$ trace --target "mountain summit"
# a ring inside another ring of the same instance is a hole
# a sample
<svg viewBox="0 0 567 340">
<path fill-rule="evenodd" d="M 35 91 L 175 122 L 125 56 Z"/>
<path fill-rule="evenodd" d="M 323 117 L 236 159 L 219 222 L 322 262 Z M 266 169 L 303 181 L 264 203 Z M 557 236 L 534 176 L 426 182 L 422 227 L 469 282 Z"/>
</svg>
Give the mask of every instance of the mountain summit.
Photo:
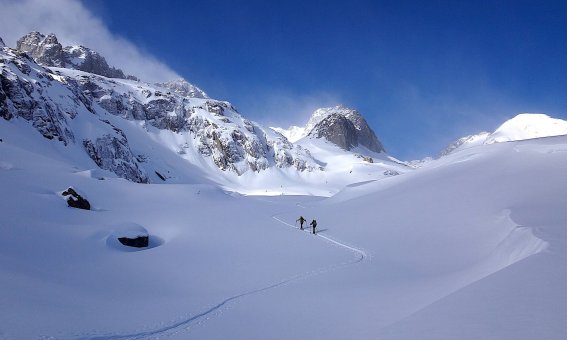
<svg viewBox="0 0 567 340">
<path fill-rule="evenodd" d="M 323 167 L 313 159 L 308 150 L 293 144 L 280 135 L 241 116 L 230 103 L 209 98 L 204 91 L 182 79 L 156 84 L 149 84 L 124 76 L 123 72 L 108 65 L 101 55 L 83 46 L 62 47 L 54 34 L 46 36 L 38 32 L 31 32 L 19 40 L 16 49 L 1 47 L 0 52 L 0 116 L 6 120 L 19 119 L 26 121 L 46 139 L 59 141 L 82 157 L 86 154 L 99 168 L 131 181 L 144 183 L 152 182 L 193 180 L 194 174 L 201 171 L 209 176 L 215 173 L 220 180 L 249 172 L 258 172 L 275 168 L 301 172 L 320 171 Z M 84 163 L 83 167 L 92 167 L 92 164 Z"/>
<path fill-rule="evenodd" d="M 301 127 L 293 126 L 288 129 L 272 128 L 276 131 L 282 134 L 292 142 L 296 141 L 307 136 L 311 136 L 315 138 L 323 138 L 345 150 L 350 150 L 360 145 L 365 147 L 372 152 L 386 152 L 383 146 L 367 123 L 363 116 L 357 110 L 341 105 L 337 106 L 317 109 L 313 113 L 305 127 Z"/>
<path fill-rule="evenodd" d="M 37 63 L 44 66 L 55 67 L 70 68 L 111 78 L 132 79 L 138 79 L 134 77 L 125 75 L 122 70 L 109 66 L 105 58 L 98 53 L 84 46 L 71 46 L 63 47 L 59 42 L 56 36 L 52 33 L 46 36 L 39 32 L 35 31 L 24 36 L 18 40 L 16 48 L 20 51 L 28 53 Z"/>
<path fill-rule="evenodd" d="M 440 157 L 442 157 L 458 151 L 481 145 L 524 140 L 564 135 L 567 135 L 567 121 L 560 119 L 552 118 L 546 114 L 536 113 L 521 113 L 501 124 L 493 133 L 486 132 L 482 132 L 478 134 L 463 137 L 452 143 L 440 153 Z"/>
</svg>

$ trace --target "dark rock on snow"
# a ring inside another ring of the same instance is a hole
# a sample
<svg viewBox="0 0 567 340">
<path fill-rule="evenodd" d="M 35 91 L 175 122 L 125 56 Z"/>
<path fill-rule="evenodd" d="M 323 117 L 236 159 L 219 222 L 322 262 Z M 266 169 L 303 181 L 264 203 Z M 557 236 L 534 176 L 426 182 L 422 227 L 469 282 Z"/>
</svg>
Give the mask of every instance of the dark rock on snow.
<svg viewBox="0 0 567 340">
<path fill-rule="evenodd" d="M 148 247 L 149 243 L 149 238 L 146 234 L 146 236 L 139 236 L 135 238 L 123 237 L 118 238 L 119 242 L 124 245 L 132 247 L 142 248 L 144 247 Z"/>
<path fill-rule="evenodd" d="M 75 191 L 74 189 L 70 187 L 65 191 L 61 194 L 66 197 L 67 197 L 67 202 L 69 207 L 77 208 L 79 209 L 90 210 L 91 207 L 89 202 Z"/>
</svg>

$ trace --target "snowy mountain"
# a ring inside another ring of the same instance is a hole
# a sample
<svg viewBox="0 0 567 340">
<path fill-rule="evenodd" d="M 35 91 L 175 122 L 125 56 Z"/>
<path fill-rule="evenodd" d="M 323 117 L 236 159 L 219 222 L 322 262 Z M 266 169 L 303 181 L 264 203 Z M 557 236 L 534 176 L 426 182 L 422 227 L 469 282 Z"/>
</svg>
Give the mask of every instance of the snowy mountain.
<svg viewBox="0 0 567 340">
<path fill-rule="evenodd" d="M 484 144 L 491 133 L 485 132 L 481 132 L 481 133 L 473 135 L 466 136 L 458 139 L 447 146 L 439 155 L 439 157 L 445 156 L 457 151 Z"/>
<path fill-rule="evenodd" d="M 57 38 L 54 34 L 44 35 L 36 31 L 28 34 L 18 40 L 16 48 L 20 51 L 28 53 L 36 62 L 43 66 L 62 67 L 70 68 L 100 75 L 111 78 L 136 79 L 135 77 L 125 75 L 122 70 L 109 66 L 104 57 L 88 48 L 83 46 L 70 46 L 64 47 L 58 42 Z"/>
<path fill-rule="evenodd" d="M 552 118 L 544 114 L 537 114 L 523 113 L 525 114 L 520 114 L 504 123 L 489 136 L 487 138 L 485 143 L 488 144 L 502 142 L 522 140 L 545 137 L 563 135 L 567 135 L 567 121 Z"/>
<path fill-rule="evenodd" d="M 0 329 L 3 339 L 148 339 L 159 338 L 186 339 L 448 339 L 565 339 L 567 314 L 566 265 L 567 183 L 564 179 L 567 160 L 567 140 L 564 136 L 482 145 L 432 161 L 429 166 L 400 175 L 348 185 L 330 199 L 310 196 L 245 196 L 226 192 L 211 184 L 142 185 L 111 176 L 93 167 L 84 167 L 91 158 L 32 130 L 27 119 L 0 119 L 0 235 Z M 70 209 L 61 193 L 72 187 L 90 202 L 91 210 Z M 138 249 L 119 244 L 118 238 L 147 235 L 150 246 Z M 295 223 L 299 215 L 319 221 L 316 236 L 300 230 Z M 139 123 L 130 121 L 118 127 L 127 131 L 132 149 L 147 135 L 133 133 Z M 321 139 L 306 139 L 334 156 L 338 147 Z M 164 148 L 153 151 L 175 167 L 175 159 Z M 108 114 L 112 122 L 126 121 Z M 156 148 L 161 144 L 143 144 Z"/>
<path fill-rule="evenodd" d="M 62 48 L 54 34 L 46 36 L 34 31 L 18 41 L 18 49 L 3 48 L 0 53 L 2 72 L 2 105 L 0 109 L 4 119 L 25 119 L 46 138 L 58 140 L 72 148 L 83 149 L 99 168 L 112 171 L 120 177 L 139 182 L 161 182 L 165 177 L 154 165 L 165 163 L 161 154 L 147 155 L 148 145 L 140 146 L 134 154 L 130 145 L 131 133 L 122 126 L 127 121 L 134 123 L 138 131 L 147 134 L 143 144 L 160 143 L 186 161 L 184 166 L 168 170 L 173 178 L 180 178 L 184 167 L 200 167 L 204 173 L 218 170 L 231 172 L 240 175 L 248 171 L 258 172 L 273 167 L 292 168 L 296 171 L 321 171 L 321 167 L 306 150 L 289 142 L 282 136 L 242 117 L 230 103 L 211 99 L 199 88 L 181 79 L 159 84 L 149 84 L 124 77 L 119 70 L 109 67 L 99 54 L 81 46 Z M 91 131 L 101 131 L 93 136 Z"/>
<path fill-rule="evenodd" d="M 418 170 L 388 155 L 359 112 L 341 106 L 316 110 L 306 127 L 288 130 L 290 136 L 303 136 L 295 141 L 243 117 L 229 102 L 212 99 L 199 88 L 181 79 L 153 85 L 133 79 L 113 78 L 77 69 L 87 59 L 87 48 L 60 48 L 55 37 L 32 33 L 20 44 L 29 52 L 0 46 L 0 321 L 0 339 L 394 339 L 565 339 L 567 259 L 567 182 L 565 178 L 567 147 L 566 122 L 543 115 L 518 115 L 492 133 L 465 137 L 456 142 L 439 159 L 431 159 Z M 316 230 L 300 230 L 298 216 L 318 222 Z"/>
<path fill-rule="evenodd" d="M 440 153 L 440 158 L 454 152 L 485 144 L 491 144 L 503 142 L 515 141 L 554 136 L 567 135 L 567 121 L 552 118 L 545 114 L 523 113 L 505 122 L 492 133 L 484 132 L 474 135 L 463 137 L 452 143 Z"/>
<path fill-rule="evenodd" d="M 276 128 L 271 128 L 287 137 L 291 142 L 295 142 L 307 136 L 311 136 L 317 138 L 323 138 L 329 141 L 343 149 L 350 150 L 360 145 L 365 147 L 369 150 L 376 153 L 385 152 L 384 148 L 362 115 L 358 111 L 339 105 L 334 107 L 322 108 L 315 110 L 307 123 L 304 127 L 293 126 L 288 129 Z"/>
</svg>

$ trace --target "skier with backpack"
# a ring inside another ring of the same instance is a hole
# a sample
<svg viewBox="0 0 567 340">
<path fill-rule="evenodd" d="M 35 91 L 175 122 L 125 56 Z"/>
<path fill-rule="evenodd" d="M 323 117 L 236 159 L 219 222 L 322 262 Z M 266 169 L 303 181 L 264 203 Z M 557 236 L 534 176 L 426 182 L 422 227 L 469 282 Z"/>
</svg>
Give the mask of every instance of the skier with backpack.
<svg viewBox="0 0 567 340">
<path fill-rule="evenodd" d="M 300 223 L 300 229 L 303 230 L 303 225 L 305 221 L 306 223 L 306 219 L 302 216 L 300 216 L 300 218 L 296 220 L 296 222 L 299 221 Z"/>
<path fill-rule="evenodd" d="M 315 234 L 316 234 L 316 229 L 317 223 L 315 219 L 314 218 L 310 224 L 312 227 L 312 233 Z"/>
</svg>

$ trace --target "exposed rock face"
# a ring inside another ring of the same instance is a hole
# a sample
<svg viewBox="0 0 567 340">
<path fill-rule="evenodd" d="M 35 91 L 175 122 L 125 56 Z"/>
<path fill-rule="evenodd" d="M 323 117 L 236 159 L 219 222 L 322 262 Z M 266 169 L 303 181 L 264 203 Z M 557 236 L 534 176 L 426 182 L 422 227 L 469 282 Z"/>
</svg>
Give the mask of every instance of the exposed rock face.
<svg viewBox="0 0 567 340">
<path fill-rule="evenodd" d="M 185 155 L 188 148 L 194 147 L 203 156 L 211 159 L 216 167 L 224 171 L 232 171 L 240 175 L 249 170 L 260 171 L 274 165 L 281 168 L 293 167 L 300 171 L 320 169 L 307 150 L 292 144 L 280 135 L 263 129 L 254 123 L 242 117 L 230 103 L 206 98 L 206 94 L 187 82 L 179 80 L 162 84 L 158 87 L 140 84 L 136 88 L 119 86 L 116 80 L 86 74 L 74 80 L 82 93 L 110 113 L 131 120 L 142 120 L 153 127 L 191 135 L 191 143 L 184 144 L 178 152 Z M 170 87 L 172 91 L 165 92 L 161 89 Z"/>
<path fill-rule="evenodd" d="M 38 63 L 42 65 L 47 66 L 71 68 L 111 78 L 132 79 L 137 79 L 134 77 L 125 75 L 122 70 L 109 66 L 106 60 L 98 53 L 84 46 L 68 46 L 64 48 L 58 41 L 54 34 L 50 34 L 46 36 L 38 32 L 31 32 L 18 40 L 16 49 L 27 53 Z"/>
<path fill-rule="evenodd" d="M 58 41 L 54 34 L 50 34 L 46 36 L 38 32 L 32 32 L 17 41 L 17 49 L 28 54 L 38 63 L 45 66 L 65 67 L 65 57 L 62 46 Z"/>
<path fill-rule="evenodd" d="M 25 54 L 8 48 L 0 56 L 0 116 L 8 121 L 14 117 L 20 117 L 30 122 L 45 138 L 59 140 L 66 144 L 74 141 L 74 135 L 67 125 L 67 120 L 73 118 L 80 109 L 84 109 L 80 98 L 63 104 L 55 101 L 56 93 L 66 93 L 71 96 L 75 96 L 64 85 L 56 81 L 50 71 L 40 67 L 36 64 Z"/>
<path fill-rule="evenodd" d="M 318 138 L 324 138 L 346 150 L 350 150 L 354 147 L 361 145 L 374 152 L 385 152 L 385 149 L 360 113 L 356 110 L 337 105 L 336 107 L 322 108 L 315 111 L 312 116 L 306 127 L 306 131 L 308 135 Z"/>
<path fill-rule="evenodd" d="M 7 120 L 18 117 L 30 122 L 33 127 L 47 139 L 58 140 L 67 145 L 72 145 L 76 142 L 76 138 L 69 123 L 79 115 L 92 115 L 96 113 L 92 107 L 92 100 L 82 93 L 76 82 L 70 80 L 66 82 L 50 70 L 38 65 L 25 53 L 12 49 L 4 49 L 0 54 L 0 116 Z M 119 176 L 137 182 L 146 183 L 148 179 L 143 170 L 139 169 L 136 161 L 128 145 L 126 137 L 122 131 L 100 120 L 96 120 L 108 133 L 97 136 L 91 140 L 84 140 L 83 145 L 88 154 L 100 168 L 114 172 Z"/>
<path fill-rule="evenodd" d="M 84 47 L 64 48 L 63 59 L 58 57 L 59 45 L 54 36 L 46 37 L 37 32 L 33 32 L 18 41 L 18 47 L 23 51 L 7 48 L 0 49 L 0 116 L 7 120 L 17 117 L 27 120 L 44 136 L 84 150 L 97 166 L 134 182 L 145 183 L 149 181 L 147 174 L 153 174 L 157 168 L 144 168 L 152 165 L 133 155 L 126 134 L 108 120 L 108 114 L 129 120 L 137 121 L 148 131 L 152 129 L 169 130 L 176 134 L 176 140 L 183 141 L 176 152 L 182 157 L 187 154 L 201 156 L 213 167 L 240 175 L 248 171 L 258 172 L 273 167 L 287 168 L 292 167 L 299 171 L 321 170 L 320 166 L 306 149 L 291 143 L 284 137 L 242 117 L 230 103 L 211 99 L 201 90 L 183 80 L 177 80 L 157 85 L 122 80 L 85 72 L 69 71 L 67 67 L 79 69 L 90 59 L 100 61 L 103 69 L 108 65 Z M 59 68 L 44 67 L 37 64 L 29 55 Z"/>
<path fill-rule="evenodd" d="M 1 37 L 0 38 L 0 47 L 5 47 L 5 43 L 3 41 Z"/>
<path fill-rule="evenodd" d="M 183 79 L 173 80 L 168 82 L 160 83 L 155 84 L 157 85 L 166 88 L 183 97 L 197 98 L 201 98 L 205 99 L 209 98 L 205 92 L 199 88 L 194 85 L 189 83 Z"/>
<path fill-rule="evenodd" d="M 86 210 L 90 210 L 91 206 L 89 202 L 75 191 L 74 189 L 70 187 L 65 191 L 61 194 L 66 197 L 67 197 L 67 202 L 69 207 L 71 207 Z"/>
<path fill-rule="evenodd" d="M 91 159 L 102 169 L 108 170 L 113 172 L 117 175 L 128 180 L 139 183 L 148 183 L 148 178 L 144 171 L 138 167 L 136 160 L 129 147 L 125 134 L 120 129 L 113 127 L 115 134 L 107 134 L 94 140 L 84 139 L 83 144 L 85 150 Z"/>
<path fill-rule="evenodd" d="M 134 77 L 125 75 L 122 70 L 109 66 L 105 58 L 98 53 L 84 46 L 68 46 L 64 48 L 66 64 L 68 68 L 71 67 L 86 72 L 100 75 L 106 77 L 110 78 L 133 79 L 137 79 Z"/>
<path fill-rule="evenodd" d="M 309 135 L 319 138 L 324 138 L 338 146 L 346 150 L 349 150 L 358 145 L 357 131 L 353 123 L 344 116 L 336 113 L 335 113 L 328 116 L 316 125 L 316 126 Z"/>
</svg>

